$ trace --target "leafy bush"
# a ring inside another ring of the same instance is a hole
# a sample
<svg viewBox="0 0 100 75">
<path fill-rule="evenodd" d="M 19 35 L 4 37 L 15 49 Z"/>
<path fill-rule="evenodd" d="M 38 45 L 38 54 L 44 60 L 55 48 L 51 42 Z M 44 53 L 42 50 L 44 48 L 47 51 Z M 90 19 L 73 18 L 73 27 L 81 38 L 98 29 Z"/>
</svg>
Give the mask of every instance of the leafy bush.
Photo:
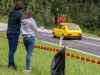
<svg viewBox="0 0 100 75">
<path fill-rule="evenodd" d="M 0 22 L 3 23 L 1 22 L 5 23 L 3 22 L 7 23 L 8 19 L 8 17 L 6 16 L 0 16 Z"/>
</svg>

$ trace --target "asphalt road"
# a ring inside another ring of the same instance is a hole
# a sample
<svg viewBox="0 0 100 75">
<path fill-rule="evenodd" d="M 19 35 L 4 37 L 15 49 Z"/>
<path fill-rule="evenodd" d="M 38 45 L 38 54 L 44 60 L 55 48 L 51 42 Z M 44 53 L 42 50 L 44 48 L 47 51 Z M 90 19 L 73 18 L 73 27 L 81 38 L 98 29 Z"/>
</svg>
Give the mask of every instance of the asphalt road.
<svg viewBox="0 0 100 75">
<path fill-rule="evenodd" d="M 65 46 L 66 44 L 66 47 L 75 49 L 80 51 L 85 52 L 99 56 L 100 54 L 100 39 L 95 39 L 87 37 L 82 36 L 84 37 L 80 40 L 74 39 L 66 39 L 62 41 L 62 46 Z M 39 40 L 40 40 L 52 43 L 59 45 L 59 39 L 57 38 L 53 38 L 53 35 L 50 33 L 41 32 L 37 32 L 36 34 L 36 38 Z"/>
<path fill-rule="evenodd" d="M 74 39 L 66 39 L 62 41 L 62 45 L 65 46 L 66 44 L 66 47 L 74 49 L 80 51 L 95 55 L 100 56 L 100 39 L 96 39 L 88 37 L 86 37 L 82 36 L 84 37 L 80 40 Z M 42 30 L 38 28 L 38 32 L 36 34 L 36 39 L 48 42 L 59 45 L 59 39 L 57 38 L 53 38 L 53 35 L 52 35 L 50 30 Z M 5 32 L 7 28 L 7 24 L 0 23 L 0 30 L 1 32 Z"/>
</svg>

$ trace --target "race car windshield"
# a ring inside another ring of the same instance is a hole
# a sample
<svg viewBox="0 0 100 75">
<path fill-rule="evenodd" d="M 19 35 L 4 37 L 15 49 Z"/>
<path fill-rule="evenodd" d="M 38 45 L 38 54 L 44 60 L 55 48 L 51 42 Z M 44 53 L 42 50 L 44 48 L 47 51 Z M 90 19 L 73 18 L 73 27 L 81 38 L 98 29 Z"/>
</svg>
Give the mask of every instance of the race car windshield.
<svg viewBox="0 0 100 75">
<path fill-rule="evenodd" d="M 74 25 L 68 25 L 68 29 L 71 30 L 79 30 L 78 26 Z"/>
</svg>

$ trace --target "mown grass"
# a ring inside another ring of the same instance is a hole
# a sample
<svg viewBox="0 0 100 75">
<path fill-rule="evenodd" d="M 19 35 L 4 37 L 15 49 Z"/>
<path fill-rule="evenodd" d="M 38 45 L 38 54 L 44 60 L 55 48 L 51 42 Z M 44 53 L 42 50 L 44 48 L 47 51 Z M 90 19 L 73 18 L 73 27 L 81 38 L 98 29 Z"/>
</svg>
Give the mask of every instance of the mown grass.
<svg viewBox="0 0 100 75">
<path fill-rule="evenodd" d="M 15 71 L 11 69 L 8 69 L 7 64 L 8 66 L 8 41 L 5 39 L 0 38 L 0 61 L 1 59 L 0 64 L 0 75 L 51 75 L 50 71 L 51 65 L 52 60 L 54 56 L 57 53 L 55 52 L 45 50 L 37 49 L 35 47 L 32 58 L 32 63 L 31 65 L 32 71 L 31 73 L 27 73 L 23 72 L 23 69 L 25 69 L 25 60 L 26 52 L 24 46 L 21 44 L 19 44 L 17 50 L 15 54 L 15 60 L 16 64 L 18 67 L 18 71 Z M 69 57 L 66 56 L 66 75 L 100 75 L 100 65 L 95 64 L 88 62 L 84 61 Z M 98 59 L 100 58 L 89 55 L 79 52 L 69 49 L 66 49 L 67 52 L 73 53 L 84 56 L 93 58 Z M 55 48 L 63 48 L 61 47 L 47 43 L 41 42 L 43 41 L 36 40 L 36 44 L 38 45 L 47 46 Z M 6 36 L 5 34 L 1 33 L 0 34 L 1 35 Z M 22 38 L 19 39 L 22 40 Z"/>
</svg>

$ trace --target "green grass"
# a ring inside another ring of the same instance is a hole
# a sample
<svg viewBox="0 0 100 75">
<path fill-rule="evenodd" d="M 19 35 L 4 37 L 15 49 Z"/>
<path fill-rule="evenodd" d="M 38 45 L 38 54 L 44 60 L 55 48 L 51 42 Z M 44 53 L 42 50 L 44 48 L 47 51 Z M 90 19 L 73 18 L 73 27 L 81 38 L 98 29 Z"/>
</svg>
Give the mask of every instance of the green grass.
<svg viewBox="0 0 100 75">
<path fill-rule="evenodd" d="M 8 19 L 7 20 L 8 16 L 1 16 L 0 14 L 0 23 L 7 23 Z"/>
<path fill-rule="evenodd" d="M 1 59 L 0 64 L 0 75 L 51 75 L 50 72 L 51 64 L 53 57 L 56 53 L 56 52 L 49 51 L 45 50 L 37 49 L 35 48 L 33 53 L 31 66 L 32 70 L 32 72 L 31 73 L 27 73 L 23 72 L 23 69 L 25 69 L 25 60 L 26 52 L 24 46 L 21 44 L 19 44 L 17 50 L 15 54 L 15 60 L 16 64 L 18 67 L 18 71 L 15 71 L 11 69 L 8 69 L 7 64 L 8 66 L 8 41 L 5 39 L 0 38 L 0 61 Z M 100 65 L 95 64 L 88 62 L 87 62 L 73 58 L 69 57 L 66 56 L 66 75 L 100 75 Z M 72 53 L 84 56 L 93 58 L 98 59 L 100 59 L 100 58 L 99 58 L 89 55 L 79 52 L 69 49 L 66 49 L 66 51 Z M 54 45 L 42 42 L 42 41 L 37 40 L 36 43 L 36 44 L 44 46 L 47 46 L 55 48 L 61 48 L 61 47 Z M 1 33 L 0 34 L 1 35 L 7 36 L 5 34 Z M 22 38 L 19 39 L 22 40 Z"/>
<path fill-rule="evenodd" d="M 99 38 L 100 40 L 100 37 L 92 34 L 87 33 L 83 33 L 83 36 L 86 36 L 95 38 Z"/>
</svg>

